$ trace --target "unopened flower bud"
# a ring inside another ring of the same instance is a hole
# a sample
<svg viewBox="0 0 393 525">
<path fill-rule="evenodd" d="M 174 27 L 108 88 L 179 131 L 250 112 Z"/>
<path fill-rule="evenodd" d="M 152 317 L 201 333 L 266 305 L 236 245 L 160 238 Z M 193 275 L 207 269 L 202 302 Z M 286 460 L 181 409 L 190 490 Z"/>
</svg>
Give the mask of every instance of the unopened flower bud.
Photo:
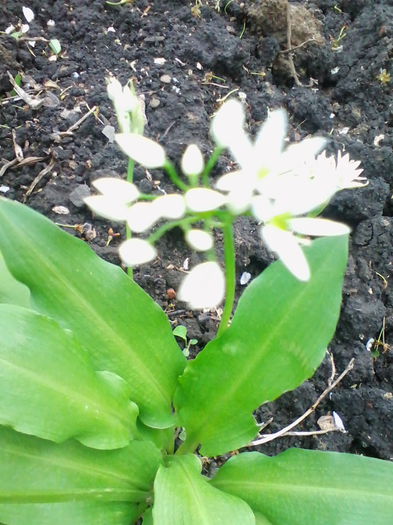
<svg viewBox="0 0 393 525">
<path fill-rule="evenodd" d="M 187 242 L 191 247 L 197 251 L 207 251 L 212 248 L 214 243 L 213 238 L 211 234 L 203 230 L 197 229 L 192 229 L 187 231 L 185 237 Z"/>
<path fill-rule="evenodd" d="M 204 161 L 203 156 L 198 146 L 194 144 L 190 144 L 186 149 L 183 155 L 181 161 L 181 165 L 182 171 L 186 176 L 198 175 L 203 172 L 204 166 Z"/>
<path fill-rule="evenodd" d="M 184 279 L 181 284 L 177 294 L 177 298 L 182 301 L 187 302 L 191 308 L 195 309 L 212 308 L 218 306 L 223 300 L 225 292 L 225 280 L 224 275 L 218 263 L 214 262 L 205 262 L 194 267 Z"/>
<path fill-rule="evenodd" d="M 142 239 L 132 238 L 122 243 L 119 249 L 119 254 L 121 259 L 126 266 L 132 267 L 149 262 L 156 257 L 157 253 L 154 247 L 148 242 Z"/>
<path fill-rule="evenodd" d="M 196 212 L 203 212 L 212 211 L 222 206 L 225 202 L 224 196 L 220 193 L 214 190 L 207 188 L 194 188 L 187 191 L 185 195 L 186 203 L 189 210 Z"/>
<path fill-rule="evenodd" d="M 160 144 L 150 139 L 136 133 L 120 133 L 115 135 L 116 141 L 125 154 L 146 168 L 150 169 L 159 168 L 165 164 L 166 158 L 165 151 Z"/>
</svg>

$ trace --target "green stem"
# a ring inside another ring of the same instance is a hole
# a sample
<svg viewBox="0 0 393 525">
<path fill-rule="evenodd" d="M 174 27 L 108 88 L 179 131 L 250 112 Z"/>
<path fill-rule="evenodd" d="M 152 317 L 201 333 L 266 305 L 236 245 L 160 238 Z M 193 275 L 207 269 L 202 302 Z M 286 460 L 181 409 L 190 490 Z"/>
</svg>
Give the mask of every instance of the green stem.
<svg viewBox="0 0 393 525">
<path fill-rule="evenodd" d="M 172 163 L 168 160 L 167 160 L 164 166 L 164 168 L 174 184 L 180 189 L 186 191 L 189 189 L 188 185 L 183 181 L 181 179 Z"/>
<path fill-rule="evenodd" d="M 182 227 L 191 224 L 195 222 L 199 222 L 202 218 L 198 216 L 191 216 L 181 219 L 172 221 L 165 223 L 160 227 L 152 234 L 151 234 L 147 240 L 152 244 L 158 241 L 165 233 L 174 228 L 178 226 Z"/>
<path fill-rule="evenodd" d="M 224 148 L 220 147 L 216 147 L 214 150 L 207 163 L 202 174 L 202 182 L 203 186 L 209 187 L 210 186 L 209 181 L 209 177 L 210 173 L 216 164 L 220 156 L 224 149 Z"/>
<path fill-rule="evenodd" d="M 220 324 L 218 329 L 217 336 L 220 336 L 228 327 L 234 304 L 236 283 L 236 269 L 235 248 L 233 226 L 233 219 L 229 218 L 223 226 L 224 242 L 224 256 L 225 264 L 226 286 L 225 304 Z"/>
<path fill-rule="evenodd" d="M 129 159 L 128 163 L 127 172 L 127 181 L 131 183 L 133 183 L 134 175 L 134 171 L 135 163 L 133 159 Z M 130 228 L 126 222 L 126 240 L 131 239 L 132 235 L 131 229 Z M 133 268 L 128 266 L 127 271 L 128 275 L 133 281 Z"/>
</svg>

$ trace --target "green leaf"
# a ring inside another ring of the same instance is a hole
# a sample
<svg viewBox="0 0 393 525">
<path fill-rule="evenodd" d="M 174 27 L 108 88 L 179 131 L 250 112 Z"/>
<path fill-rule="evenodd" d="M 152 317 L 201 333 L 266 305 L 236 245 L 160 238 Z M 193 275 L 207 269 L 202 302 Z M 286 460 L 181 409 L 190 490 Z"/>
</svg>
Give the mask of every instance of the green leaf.
<svg viewBox="0 0 393 525">
<path fill-rule="evenodd" d="M 181 425 L 186 428 L 187 436 L 183 451 L 193 451 L 201 442 L 203 454 L 209 456 L 219 455 L 247 444 L 256 436 L 258 428 L 252 414 L 257 407 L 300 385 L 311 376 L 324 357 L 327 345 L 333 336 L 340 310 L 342 285 L 347 259 L 347 236 L 318 239 L 306 250 L 313 278 L 308 282 L 301 282 L 291 275 L 280 261 L 274 263 L 249 285 L 241 298 L 231 326 L 218 338 L 209 343 L 194 361 L 189 362 L 183 375 L 179 380 L 180 386 L 175 395 L 175 405 L 179 411 Z"/>
<path fill-rule="evenodd" d="M 28 288 L 13 277 L 8 268 L 1 253 L 0 254 L 0 303 L 19 304 L 17 305 L 30 307 L 30 292 Z"/>
<path fill-rule="evenodd" d="M 94 372 L 88 353 L 84 350 L 71 332 L 65 330 L 53 319 L 16 305 L 0 304 L 0 423 L 10 426 L 21 432 L 58 442 L 74 437 L 86 445 L 96 448 L 110 449 L 125 447 L 136 432 L 137 405 L 129 401 L 130 388 L 123 379 L 109 372 Z"/>
<path fill-rule="evenodd" d="M 12 430 L 0 427 L 0 462 L 1 466 L 0 487 L 0 521 L 9 525 L 52 525 L 57 523 L 63 525 L 129 525 L 135 521 L 138 515 L 136 502 L 145 500 L 150 494 L 155 474 L 161 459 L 159 452 L 151 443 L 134 441 L 121 450 L 103 451 L 87 448 L 72 440 L 60 445 L 33 437 L 20 434 Z"/>
<path fill-rule="evenodd" d="M 143 517 L 143 522 L 142 520 L 143 525 L 154 525 L 153 521 L 152 508 L 150 507 L 144 512 Z"/>
<path fill-rule="evenodd" d="M 160 466 L 154 484 L 154 492 L 155 496 L 153 510 L 153 520 L 155 525 L 255 525 L 255 518 L 252 511 L 244 501 L 214 488 L 201 474 L 201 462 L 194 454 L 184 456 L 173 456 L 168 458 L 168 466 Z"/>
<path fill-rule="evenodd" d="M 256 522 L 256 525 L 273 525 L 272 522 L 265 517 L 261 514 L 257 512 L 254 511 L 255 518 Z"/>
<path fill-rule="evenodd" d="M 393 463 L 376 459 L 340 453 L 291 449 L 273 458 L 255 452 L 241 454 L 230 459 L 218 472 L 212 483 L 215 487 L 244 499 L 254 510 L 261 513 L 276 525 L 391 525 L 393 515 Z"/>
<path fill-rule="evenodd" d="M 185 342 L 187 339 L 187 329 L 186 327 L 182 325 L 177 325 L 173 330 L 173 335 L 178 337 L 184 340 Z"/>
<path fill-rule="evenodd" d="M 63 327 L 71 329 L 92 358 L 96 370 L 109 370 L 124 378 L 132 387 L 132 400 L 138 404 L 143 422 L 149 426 L 164 428 L 174 424 L 171 402 L 178 377 L 184 368 L 185 360 L 171 332 L 171 326 L 165 314 L 149 296 L 118 267 L 101 260 L 84 242 L 65 233 L 47 219 L 23 205 L 0 197 L 0 247 L 9 269 L 15 278 L 30 288 L 33 308 L 57 320 Z"/>
<path fill-rule="evenodd" d="M 62 50 L 60 41 L 57 39 L 51 39 L 49 42 L 49 44 L 50 48 L 55 55 L 57 55 L 61 53 L 61 49 Z"/>
</svg>

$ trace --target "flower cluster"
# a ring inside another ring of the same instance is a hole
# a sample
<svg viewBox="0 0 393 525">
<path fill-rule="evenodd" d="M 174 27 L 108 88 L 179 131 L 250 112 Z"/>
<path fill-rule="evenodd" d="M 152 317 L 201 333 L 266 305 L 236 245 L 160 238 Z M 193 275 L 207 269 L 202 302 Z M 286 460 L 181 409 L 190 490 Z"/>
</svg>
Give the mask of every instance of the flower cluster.
<svg viewBox="0 0 393 525">
<path fill-rule="evenodd" d="M 118 179 L 108 178 L 98 179 L 93 184 L 100 194 L 86 198 L 86 202 L 93 211 L 108 219 L 127 222 L 130 229 L 137 234 L 144 234 L 162 220 L 169 221 L 169 227 L 180 226 L 184 229 L 186 242 L 197 251 L 207 252 L 209 260 L 196 266 L 184 279 L 178 292 L 178 298 L 188 302 L 192 308 L 216 307 L 222 300 L 225 290 L 225 279 L 219 264 L 215 262 L 213 228 L 222 221 L 233 221 L 238 215 L 247 214 L 256 218 L 260 225 L 260 236 L 269 249 L 276 253 L 286 267 L 300 280 L 307 281 L 310 277 L 309 266 L 301 247 L 309 236 L 345 235 L 350 231 L 346 225 L 314 216 L 318 210 L 323 209 L 335 193 L 341 189 L 359 187 L 367 184 L 359 164 L 340 152 L 336 157 L 320 153 L 327 141 L 321 137 L 307 138 L 298 143 L 285 147 L 287 128 L 287 116 L 283 109 L 272 111 L 253 141 L 245 131 L 245 112 L 240 101 L 232 99 L 223 104 L 212 120 L 211 134 L 219 152 L 227 148 L 238 165 L 238 170 L 220 176 L 212 188 L 202 154 L 196 144 L 189 145 L 181 158 L 182 180 L 178 175 L 161 145 L 142 135 L 139 103 L 135 93 L 117 83 L 107 88 L 114 103 L 121 130 L 114 138 L 125 154 L 146 168 L 164 168 L 183 193 L 166 194 L 153 198 L 142 195 L 134 184 Z M 153 234 L 147 239 L 131 237 L 120 246 L 120 255 L 126 266 L 134 266 L 150 261 L 157 256 L 153 241 L 158 237 Z M 204 225 L 202 229 L 194 226 L 197 222 Z"/>
</svg>

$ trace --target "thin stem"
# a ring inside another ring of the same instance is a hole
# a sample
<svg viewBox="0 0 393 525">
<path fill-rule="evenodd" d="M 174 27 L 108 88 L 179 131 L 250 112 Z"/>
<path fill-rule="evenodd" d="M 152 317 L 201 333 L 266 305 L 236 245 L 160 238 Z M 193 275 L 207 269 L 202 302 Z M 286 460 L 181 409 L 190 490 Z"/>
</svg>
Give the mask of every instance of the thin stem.
<svg viewBox="0 0 393 525">
<path fill-rule="evenodd" d="M 152 244 L 156 242 L 166 233 L 170 230 L 176 227 L 185 225 L 200 221 L 202 219 L 199 217 L 192 216 L 190 217 L 172 221 L 165 223 L 160 227 L 152 234 L 151 234 L 147 240 Z"/>
<path fill-rule="evenodd" d="M 164 166 L 164 168 L 174 184 L 180 189 L 186 191 L 189 189 L 188 185 L 183 181 L 181 179 L 172 163 L 168 160 L 167 160 Z"/>
<path fill-rule="evenodd" d="M 134 175 L 134 170 L 135 164 L 134 160 L 130 158 L 128 162 L 127 173 L 127 181 L 131 183 L 133 183 Z M 131 239 L 132 236 L 132 232 L 130 228 L 126 222 L 126 240 Z M 133 270 L 132 266 L 127 268 L 127 273 L 129 277 L 133 280 Z"/>
<path fill-rule="evenodd" d="M 209 177 L 210 173 L 216 164 L 220 156 L 224 149 L 224 148 L 220 147 L 216 147 L 214 150 L 207 163 L 202 174 L 202 185 L 208 187 L 209 187 Z"/>
<path fill-rule="evenodd" d="M 220 336 L 227 329 L 234 305 L 236 281 L 236 271 L 235 248 L 233 226 L 233 220 L 231 217 L 223 224 L 224 244 L 224 257 L 225 263 L 226 285 L 226 289 L 225 304 L 220 324 L 218 329 L 217 336 Z"/>
</svg>

